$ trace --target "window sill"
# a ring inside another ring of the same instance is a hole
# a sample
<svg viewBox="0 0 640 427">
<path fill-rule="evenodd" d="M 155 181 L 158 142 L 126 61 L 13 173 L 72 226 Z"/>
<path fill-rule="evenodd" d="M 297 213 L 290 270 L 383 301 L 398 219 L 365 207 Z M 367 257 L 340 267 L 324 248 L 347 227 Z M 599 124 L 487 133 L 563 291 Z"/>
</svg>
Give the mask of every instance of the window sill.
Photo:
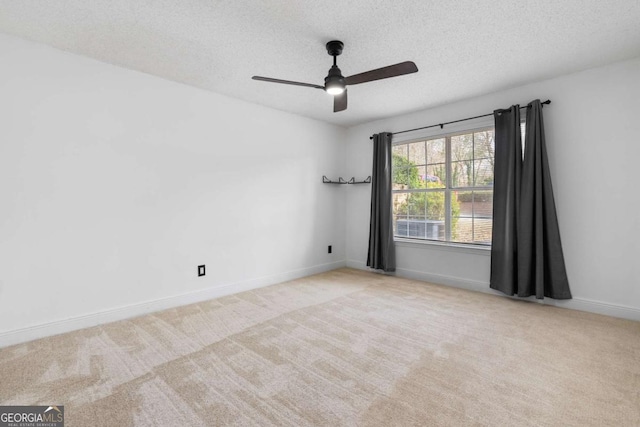
<svg viewBox="0 0 640 427">
<path fill-rule="evenodd" d="M 445 250 L 460 253 L 468 253 L 478 255 L 491 256 L 491 246 L 467 244 L 462 244 L 445 242 L 424 240 L 395 237 L 394 242 L 396 246 L 423 249 Z"/>
</svg>

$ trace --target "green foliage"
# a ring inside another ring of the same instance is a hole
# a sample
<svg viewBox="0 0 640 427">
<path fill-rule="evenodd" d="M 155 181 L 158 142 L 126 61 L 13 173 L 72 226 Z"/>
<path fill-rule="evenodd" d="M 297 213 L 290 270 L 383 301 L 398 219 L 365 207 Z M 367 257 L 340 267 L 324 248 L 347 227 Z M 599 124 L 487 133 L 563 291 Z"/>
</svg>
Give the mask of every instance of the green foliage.
<svg viewBox="0 0 640 427">
<path fill-rule="evenodd" d="M 398 155 L 393 154 L 392 158 L 393 182 L 407 186 L 407 188 L 420 188 L 419 186 L 421 181 L 417 169 L 414 164 L 407 159 Z"/>
</svg>

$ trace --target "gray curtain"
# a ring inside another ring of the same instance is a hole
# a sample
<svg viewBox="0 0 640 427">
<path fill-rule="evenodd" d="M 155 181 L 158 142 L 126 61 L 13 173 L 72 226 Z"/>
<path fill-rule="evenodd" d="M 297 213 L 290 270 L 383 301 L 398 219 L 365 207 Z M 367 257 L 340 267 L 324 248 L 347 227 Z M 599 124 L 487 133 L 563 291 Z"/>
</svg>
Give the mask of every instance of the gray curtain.
<svg viewBox="0 0 640 427">
<path fill-rule="evenodd" d="M 514 105 L 510 109 L 494 111 L 495 131 L 494 194 L 490 287 L 510 295 L 517 293 L 518 274 L 517 235 L 520 195 L 522 158 L 522 152 L 519 105 Z"/>
<path fill-rule="evenodd" d="M 557 299 L 572 299 L 566 272 L 547 157 L 541 104 L 538 99 L 528 104 L 526 119 L 525 152 L 522 173 L 518 250 L 518 296 L 525 297 L 534 295 L 539 299 L 546 297 Z"/>
<path fill-rule="evenodd" d="M 391 172 L 392 160 L 391 141 L 392 137 L 391 133 L 385 132 L 373 136 L 373 160 L 370 227 L 367 266 L 389 272 L 395 271 L 396 264 L 395 259 L 395 248 L 393 238 L 392 209 L 392 177 Z"/>
<path fill-rule="evenodd" d="M 568 300 L 571 296 L 564 261 L 546 152 L 541 102 L 535 99 L 527 107 L 524 161 L 522 157 L 519 106 L 515 105 L 508 110 L 498 110 L 494 111 L 495 123 L 495 146 L 494 211 L 490 287 L 510 295 L 525 297 L 534 295 L 539 299 L 546 297 Z"/>
</svg>

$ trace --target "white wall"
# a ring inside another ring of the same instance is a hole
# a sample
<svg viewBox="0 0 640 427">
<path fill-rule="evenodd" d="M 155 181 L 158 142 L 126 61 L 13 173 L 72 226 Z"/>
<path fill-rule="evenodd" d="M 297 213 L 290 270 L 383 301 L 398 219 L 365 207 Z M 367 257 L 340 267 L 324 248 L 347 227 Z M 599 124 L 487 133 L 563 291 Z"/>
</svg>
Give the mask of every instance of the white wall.
<svg viewBox="0 0 640 427">
<path fill-rule="evenodd" d="M 344 265 L 344 188 L 321 184 L 322 175 L 343 176 L 345 129 L 233 99 L 73 55 L 0 34 L 0 282 L 0 346 L 71 329 L 317 272 Z M 206 263 L 207 275 L 198 279 L 196 266 Z M 333 244 L 333 255 L 326 254 L 328 245 Z"/>
<path fill-rule="evenodd" d="M 368 174 L 371 170 L 372 151 L 369 136 L 382 131 L 392 132 L 474 116 L 518 103 L 525 104 L 534 99 L 552 99 L 552 104 L 544 108 L 548 152 L 567 269 L 574 300 L 557 305 L 616 315 L 640 320 L 640 246 L 638 167 L 640 156 L 640 58 L 549 80 L 416 113 L 360 125 L 348 130 L 347 164 L 357 173 Z M 397 245 L 397 274 L 488 292 L 490 257 L 486 251 L 454 250 L 422 245 Z M 362 269 L 366 260 L 370 195 L 363 193 L 347 199 L 347 264 Z"/>
</svg>

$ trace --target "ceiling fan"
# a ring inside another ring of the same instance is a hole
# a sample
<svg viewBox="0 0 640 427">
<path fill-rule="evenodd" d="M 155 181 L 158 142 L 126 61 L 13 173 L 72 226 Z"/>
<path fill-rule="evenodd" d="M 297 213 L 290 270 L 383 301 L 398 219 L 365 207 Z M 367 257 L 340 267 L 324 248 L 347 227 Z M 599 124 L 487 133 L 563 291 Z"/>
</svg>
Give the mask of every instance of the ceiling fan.
<svg viewBox="0 0 640 427">
<path fill-rule="evenodd" d="M 252 79 L 262 81 L 284 84 L 302 86 L 325 90 L 328 93 L 334 96 L 334 112 L 346 110 L 347 106 L 347 85 L 353 85 L 417 72 L 418 68 L 414 62 L 408 61 L 372 70 L 347 77 L 343 76 L 341 70 L 337 67 L 336 57 L 341 54 L 344 46 L 341 41 L 334 40 L 327 43 L 326 48 L 329 55 L 333 57 L 333 65 L 329 70 L 324 86 L 306 83 L 271 78 L 258 76 L 253 76 Z"/>
</svg>

